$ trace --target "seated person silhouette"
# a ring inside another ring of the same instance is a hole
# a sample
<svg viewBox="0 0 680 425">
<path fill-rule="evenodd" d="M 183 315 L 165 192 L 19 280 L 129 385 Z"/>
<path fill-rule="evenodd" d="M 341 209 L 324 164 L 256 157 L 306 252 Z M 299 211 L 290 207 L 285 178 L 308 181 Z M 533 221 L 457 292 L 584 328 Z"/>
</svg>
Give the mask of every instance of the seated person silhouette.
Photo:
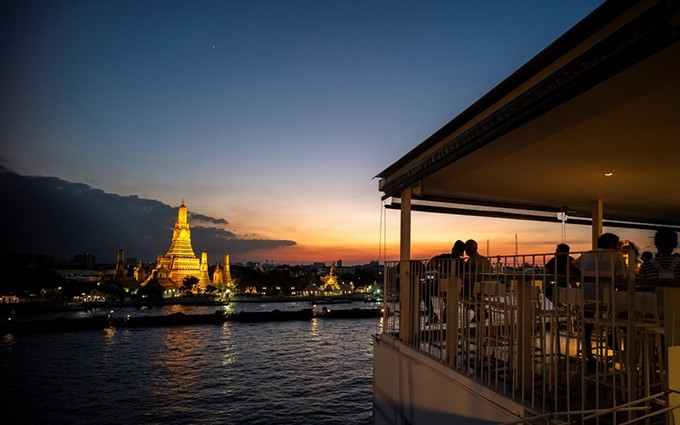
<svg viewBox="0 0 680 425">
<path fill-rule="evenodd" d="M 439 271 L 439 277 L 447 277 L 451 272 L 454 276 L 458 276 L 462 274 L 464 265 L 463 256 L 465 249 L 465 243 L 458 239 L 451 248 L 451 252 L 437 255 L 432 258 L 432 260 L 439 260 L 452 259 L 451 268 L 449 272 L 447 265 L 442 262 L 436 265 Z M 421 299 L 425 305 L 425 313 L 429 318 L 426 324 L 435 323 L 440 319 L 434 311 L 434 306 L 432 302 L 432 295 L 439 295 L 435 293 L 440 291 L 439 282 L 433 282 L 433 286 L 435 294 L 425 291 L 421 291 Z M 446 323 L 446 301 L 442 301 L 442 315 L 443 323 Z"/>
<path fill-rule="evenodd" d="M 584 299 L 586 303 L 584 310 L 585 317 L 594 318 L 597 302 L 602 300 L 602 294 L 604 290 L 611 290 L 611 285 L 615 285 L 618 280 L 626 276 L 626 269 L 624 259 L 619 249 L 619 237 L 612 233 L 604 233 L 597 239 L 597 248 L 584 253 L 578 258 L 572 262 L 573 266 L 580 271 Z M 584 351 L 586 355 L 588 372 L 595 372 L 596 362 L 592 354 L 592 335 L 595 327 L 591 321 L 584 324 Z M 595 304 L 587 302 L 594 299 Z"/>
<path fill-rule="evenodd" d="M 578 271 L 573 265 L 574 258 L 569 255 L 570 249 L 569 245 L 562 243 L 557 245 L 554 257 L 547 262 L 544 267 L 545 273 L 545 278 L 544 295 L 553 303 L 553 293 L 555 287 L 563 287 L 574 286 L 577 279 Z"/>
<path fill-rule="evenodd" d="M 680 255 L 672 253 L 678 245 L 677 233 L 672 229 L 660 229 L 655 233 L 654 240 L 655 247 L 657 248 L 657 254 L 652 258 L 642 264 L 638 273 L 638 277 L 645 278 L 680 279 Z"/>
<path fill-rule="evenodd" d="M 477 241 L 470 239 L 465 242 L 465 251 L 468 257 L 468 258 L 465 264 L 465 272 L 463 284 L 466 292 L 471 296 L 473 291 L 475 282 L 477 282 L 488 279 L 488 275 L 492 272 L 492 266 L 489 259 L 479 254 Z M 481 311 L 474 311 L 475 315 L 474 322 L 480 315 Z M 488 318 L 489 314 L 486 310 L 483 317 Z"/>
</svg>

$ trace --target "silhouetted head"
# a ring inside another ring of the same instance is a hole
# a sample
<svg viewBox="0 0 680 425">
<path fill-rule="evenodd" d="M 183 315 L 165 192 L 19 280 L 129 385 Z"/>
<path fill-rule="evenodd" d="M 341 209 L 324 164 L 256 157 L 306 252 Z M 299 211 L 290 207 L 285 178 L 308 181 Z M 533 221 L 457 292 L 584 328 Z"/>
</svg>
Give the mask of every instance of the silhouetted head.
<svg viewBox="0 0 680 425">
<path fill-rule="evenodd" d="M 597 243 L 597 248 L 604 249 L 618 249 L 619 242 L 620 238 L 616 235 L 612 233 L 604 233 L 598 238 Z"/>
<path fill-rule="evenodd" d="M 570 251 L 570 246 L 567 244 L 565 244 L 561 243 L 556 246 L 556 253 L 569 253 Z"/>
<path fill-rule="evenodd" d="M 472 239 L 470 239 L 465 242 L 465 251 L 467 254 L 469 256 L 478 252 L 478 245 L 476 241 Z"/>
<path fill-rule="evenodd" d="M 457 240 L 454 244 L 451 250 L 452 254 L 456 255 L 461 256 L 464 254 L 466 246 L 464 242 L 461 240 Z"/>
<path fill-rule="evenodd" d="M 644 261 L 648 261 L 652 259 L 653 257 L 653 253 L 649 251 L 643 251 L 641 255 L 641 260 Z"/>
<path fill-rule="evenodd" d="M 624 240 L 620 241 L 620 250 L 624 253 L 631 255 L 631 254 L 637 258 L 639 255 L 639 250 L 637 246 L 631 241 L 627 240 Z"/>
<path fill-rule="evenodd" d="M 661 229 L 657 231 L 654 237 L 654 242 L 658 252 L 666 255 L 670 255 L 675 248 L 677 247 L 678 243 L 677 233 L 672 229 L 665 228 L 667 229 Z"/>
</svg>

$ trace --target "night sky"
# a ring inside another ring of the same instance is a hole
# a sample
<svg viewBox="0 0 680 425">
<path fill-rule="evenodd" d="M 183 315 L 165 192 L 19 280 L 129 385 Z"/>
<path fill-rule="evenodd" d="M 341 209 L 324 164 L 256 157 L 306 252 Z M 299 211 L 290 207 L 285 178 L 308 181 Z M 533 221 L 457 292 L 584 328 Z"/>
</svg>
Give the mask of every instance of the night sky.
<svg viewBox="0 0 680 425">
<path fill-rule="evenodd" d="M 4 1 L 0 7 L 0 165 L 25 176 L 52 176 L 122 195 L 135 195 L 177 207 L 184 200 L 190 211 L 225 220 L 225 230 L 246 238 L 293 240 L 296 245 L 252 253 L 252 260 L 324 261 L 342 258 L 349 263 L 378 259 L 382 202 L 374 176 L 445 124 L 598 6 L 602 1 L 283 1 L 39 1 Z M 414 218 L 413 256 L 429 256 L 449 249 L 454 239 L 476 236 L 483 254 L 489 239 L 491 254 L 512 254 L 517 233 L 524 252 L 551 252 L 561 235 L 560 226 L 429 215 Z M 398 214 L 387 214 L 389 254 L 396 256 Z M 567 231 L 573 247 L 587 249 L 590 238 L 589 228 Z M 474 235 L 460 234 L 460 228 L 474 229 Z"/>
</svg>

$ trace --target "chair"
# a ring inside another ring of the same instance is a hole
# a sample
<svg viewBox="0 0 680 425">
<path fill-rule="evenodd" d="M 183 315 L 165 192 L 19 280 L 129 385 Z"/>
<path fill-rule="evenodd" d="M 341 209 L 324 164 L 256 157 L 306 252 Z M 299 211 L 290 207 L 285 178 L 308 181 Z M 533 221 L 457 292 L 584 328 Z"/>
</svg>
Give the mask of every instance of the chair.
<svg viewBox="0 0 680 425">
<path fill-rule="evenodd" d="M 665 361 L 664 356 L 665 350 L 664 343 L 665 331 L 663 326 L 661 310 L 659 306 L 660 300 L 659 293 L 655 291 L 648 292 L 637 292 L 635 296 L 636 324 L 636 333 L 641 333 L 640 342 L 639 370 L 642 376 L 642 383 L 644 390 L 644 394 L 648 396 L 653 392 L 660 392 L 663 388 L 665 380 Z"/>
<path fill-rule="evenodd" d="M 555 324 L 556 328 L 553 334 L 556 354 L 558 359 L 564 359 L 564 363 L 567 376 L 582 369 L 574 365 L 571 360 L 581 357 L 584 361 L 588 353 L 584 353 L 584 345 L 583 343 L 585 331 L 583 324 L 584 308 L 585 304 L 584 296 L 584 292 L 581 288 L 567 287 L 556 287 L 554 291 L 554 303 L 556 307 L 552 320 Z M 582 361 L 575 364 L 580 365 Z"/>
<path fill-rule="evenodd" d="M 545 295 L 541 287 L 537 286 L 531 286 L 531 297 L 533 305 L 533 311 L 536 319 L 533 337 L 536 344 L 534 347 L 535 359 L 535 368 L 534 372 L 537 376 L 539 373 L 545 378 L 547 377 L 547 383 L 549 389 L 553 389 L 557 379 L 555 366 L 559 349 L 559 333 L 560 321 L 566 316 L 566 309 L 558 309 Z M 545 379 L 542 384 L 546 385 Z M 555 295 L 553 290 L 553 300 Z"/>
<path fill-rule="evenodd" d="M 605 372 L 606 382 L 616 388 L 621 389 L 625 398 L 644 396 L 652 395 L 652 389 L 658 390 L 663 386 L 665 370 L 663 355 L 664 350 L 663 343 L 664 329 L 661 323 L 658 306 L 658 296 L 656 292 L 642 292 L 614 291 L 612 295 L 611 316 L 606 320 L 612 333 L 608 348 L 611 352 L 611 359 Z M 628 297 L 635 297 L 631 301 Z M 632 305 L 633 309 L 628 308 Z"/>
<path fill-rule="evenodd" d="M 495 280 L 483 280 L 475 282 L 473 289 L 473 298 L 476 302 L 475 309 L 476 318 L 477 346 L 483 360 L 482 364 L 485 368 L 489 382 L 493 379 L 498 380 L 506 371 L 511 370 L 507 366 L 513 364 L 514 352 L 514 335 L 513 330 L 516 310 L 505 285 Z"/>
<path fill-rule="evenodd" d="M 452 366 L 458 364 L 459 349 L 461 340 L 460 330 L 460 326 L 463 321 L 461 314 L 461 308 L 460 289 L 462 285 L 462 281 L 459 277 L 449 274 L 444 277 L 440 277 L 439 284 L 439 293 L 441 317 L 446 338 L 445 344 L 448 363 Z"/>
</svg>

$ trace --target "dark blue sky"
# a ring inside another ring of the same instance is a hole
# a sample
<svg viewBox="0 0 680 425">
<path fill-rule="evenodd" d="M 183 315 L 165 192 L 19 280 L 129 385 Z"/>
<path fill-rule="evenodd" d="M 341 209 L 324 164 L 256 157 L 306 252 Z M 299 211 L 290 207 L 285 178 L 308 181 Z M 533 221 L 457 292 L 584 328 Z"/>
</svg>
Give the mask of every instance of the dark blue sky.
<svg viewBox="0 0 680 425">
<path fill-rule="evenodd" d="M 380 197 L 374 176 L 454 117 L 598 6 L 601 1 L 320 1 L 316 0 L 180 1 L 21 1 L 3 1 L 0 11 L 0 54 L 3 60 L 0 78 L 0 164 L 21 174 L 54 176 L 124 195 L 134 194 L 176 206 L 184 199 L 190 210 L 228 220 L 229 230 L 242 236 L 296 240 L 293 250 L 262 254 L 262 258 L 296 259 L 312 253 L 324 253 L 318 260 L 359 257 L 376 258 L 379 233 Z M 432 220 L 430 215 L 421 235 L 413 242 L 448 247 L 447 231 L 479 222 L 459 217 Z M 478 228 L 479 239 L 501 239 L 513 246 L 515 234 L 526 227 L 494 229 L 485 222 Z"/>
</svg>

